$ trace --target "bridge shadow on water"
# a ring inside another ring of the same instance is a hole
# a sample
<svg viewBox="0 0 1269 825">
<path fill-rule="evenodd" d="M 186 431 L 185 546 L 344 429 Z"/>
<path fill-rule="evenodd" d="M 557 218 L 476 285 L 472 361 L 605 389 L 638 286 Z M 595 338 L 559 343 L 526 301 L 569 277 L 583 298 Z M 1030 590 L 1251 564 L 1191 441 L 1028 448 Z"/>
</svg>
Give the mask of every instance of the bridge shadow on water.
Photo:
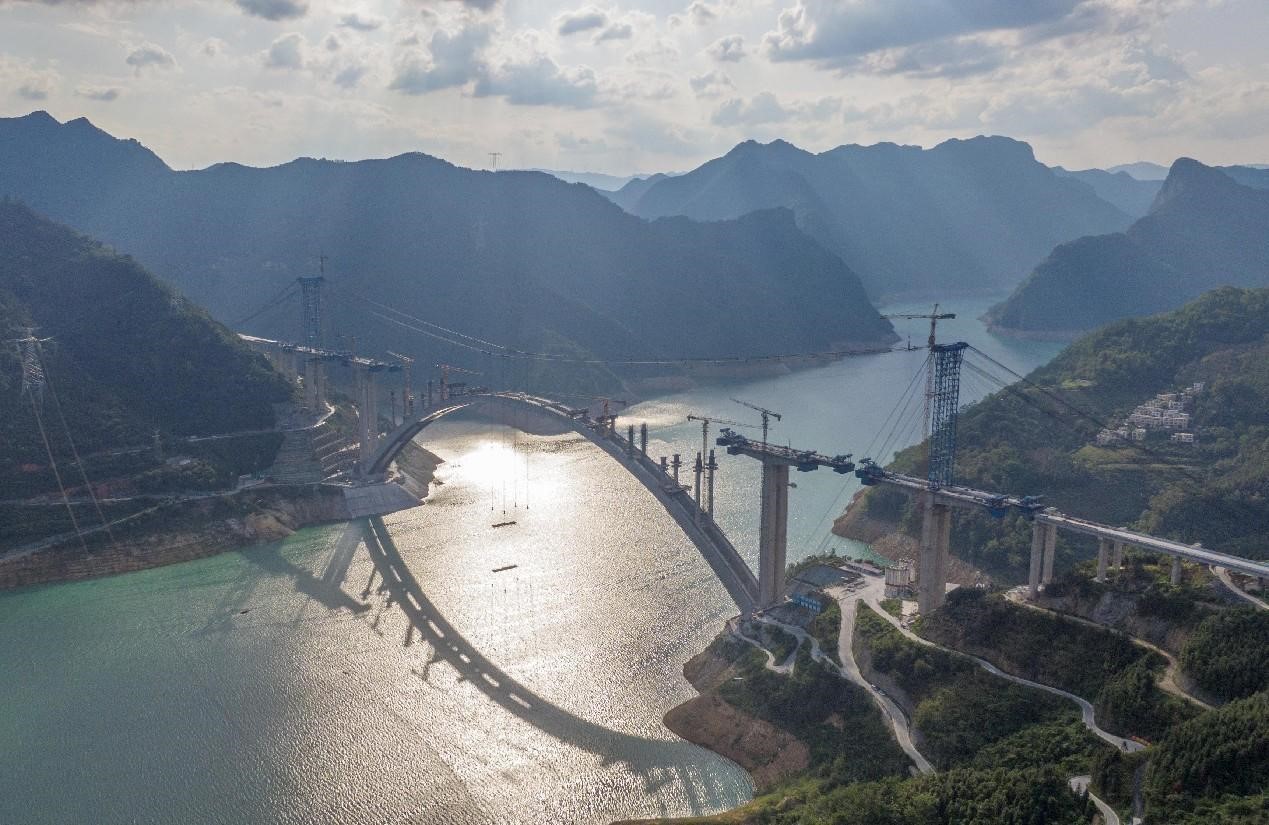
<svg viewBox="0 0 1269 825">
<path fill-rule="evenodd" d="M 678 784 L 692 814 L 700 814 L 723 801 L 735 798 L 735 793 L 707 775 L 703 776 L 683 759 L 687 745 L 681 742 L 657 740 L 619 732 L 580 717 L 532 692 L 480 653 L 441 615 L 409 570 L 380 517 L 372 517 L 362 536 L 382 585 L 410 622 L 412 630 L 434 650 L 432 662 L 443 661 L 500 707 L 557 740 L 600 756 L 604 765 L 620 763 L 642 778 L 645 791 L 652 797 L 664 786 Z M 658 799 L 658 815 L 668 815 L 664 802 Z M 427 669 L 418 676 L 427 681 Z"/>
</svg>

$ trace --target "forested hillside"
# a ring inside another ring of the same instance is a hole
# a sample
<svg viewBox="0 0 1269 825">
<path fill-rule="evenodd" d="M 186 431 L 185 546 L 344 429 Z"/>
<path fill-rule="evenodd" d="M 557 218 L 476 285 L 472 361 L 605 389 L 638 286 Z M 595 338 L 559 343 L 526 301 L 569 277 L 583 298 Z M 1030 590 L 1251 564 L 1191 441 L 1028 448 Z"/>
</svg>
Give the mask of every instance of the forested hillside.
<svg viewBox="0 0 1269 825">
<path fill-rule="evenodd" d="M 76 485 L 80 476 L 69 471 L 73 457 L 66 434 L 68 428 L 80 454 L 105 473 L 143 470 L 155 461 L 150 452 L 115 454 L 122 448 L 149 448 L 157 429 L 163 437 L 203 435 L 272 427 L 274 420 L 273 404 L 291 399 L 286 381 L 207 314 L 156 280 L 136 263 L 13 202 L 0 202 L 0 336 L 7 340 L 23 337 L 31 327 L 41 340 L 48 383 L 41 404 L 52 449 Z M 11 342 L 0 349 L 0 498 L 57 489 L 29 398 L 21 393 L 22 371 L 16 348 Z"/>
<path fill-rule="evenodd" d="M 1088 330 L 1119 318 L 1141 316 L 1172 309 L 1214 287 L 1225 285 L 1256 287 L 1269 285 L 1269 190 L 1237 183 L 1231 174 L 1258 179 L 1260 170 L 1221 171 L 1184 158 L 1175 162 L 1149 213 L 1122 233 L 1084 237 L 1056 247 L 1006 301 L 990 309 L 988 320 L 999 329 L 1035 334 L 1061 334 Z"/>
<path fill-rule="evenodd" d="M 1114 323 L 1069 345 L 1052 362 L 1029 375 L 1028 382 L 997 393 L 966 409 L 960 418 L 955 477 L 963 483 L 1014 494 L 1044 494 L 1046 502 L 1074 515 L 1145 530 L 1247 557 L 1266 558 L 1269 541 L 1269 373 L 1269 289 L 1250 290 L 1218 289 L 1169 314 Z M 958 513 L 954 522 L 953 551 L 1007 579 L 1020 580 L 1029 559 L 1030 524 L 1012 514 L 1000 520 Z M 1206 384 L 1195 403 L 1191 425 L 1197 444 L 1175 444 L 1163 433 L 1153 433 L 1144 443 L 1094 444 L 1101 425 L 1118 421 L 1153 395 L 1195 382 Z M 907 496 L 873 488 L 857 506 L 875 517 L 915 525 Z M 905 471 L 923 473 L 920 446 L 901 452 L 892 466 Z M 1089 548 L 1064 535 L 1059 537 L 1059 565 L 1073 547 Z"/>
<path fill-rule="evenodd" d="M 1123 230 L 1132 219 L 1080 181 L 1061 175 L 1037 161 L 1029 145 L 1005 137 L 978 137 L 968 140 L 949 140 L 930 149 L 884 143 L 871 146 L 847 145 L 814 155 L 782 140 L 763 145 L 750 140 L 685 175 L 635 182 L 609 196 L 635 214 L 649 218 L 680 214 L 700 220 L 720 220 L 775 206 L 792 209 L 799 226 L 843 258 L 860 276 L 873 297 L 912 294 L 941 296 L 999 291 L 1017 284 L 1056 244 L 1089 234 Z"/>
<path fill-rule="evenodd" d="M 173 172 L 140 144 L 115 139 L 83 120 L 63 124 L 38 113 L 0 122 L 0 192 L 23 198 L 33 207 L 126 251 L 221 320 L 254 333 L 293 340 L 299 335 L 297 301 L 281 301 L 264 313 L 256 312 L 294 284 L 295 276 L 316 274 L 319 254 L 328 256 L 325 307 L 331 344 L 356 338 L 361 351 L 393 350 L 488 371 L 496 365 L 479 353 L 440 342 L 433 326 L 415 332 L 382 317 L 395 309 L 500 346 L 606 358 L 725 357 L 820 351 L 840 346 L 895 341 L 890 323 L 879 318 L 853 271 L 798 229 L 788 210 L 768 210 L 734 221 L 700 224 L 682 218 L 650 222 L 628 215 L 590 188 L 536 172 L 475 172 L 420 153 L 358 163 L 303 159 L 265 170 L 224 163 L 201 171 Z M 598 366 L 579 378 L 575 369 L 555 383 L 611 389 L 617 380 Z M 550 365 L 539 362 L 504 378 L 507 383 L 549 384 Z"/>
</svg>

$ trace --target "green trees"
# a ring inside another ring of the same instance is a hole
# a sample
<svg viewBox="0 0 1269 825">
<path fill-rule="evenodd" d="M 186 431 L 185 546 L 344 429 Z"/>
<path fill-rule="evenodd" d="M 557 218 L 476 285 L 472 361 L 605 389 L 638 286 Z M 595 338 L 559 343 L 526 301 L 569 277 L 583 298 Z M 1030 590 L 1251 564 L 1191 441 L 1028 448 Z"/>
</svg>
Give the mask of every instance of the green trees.
<svg viewBox="0 0 1269 825">
<path fill-rule="evenodd" d="M 148 449 L 155 429 L 173 437 L 269 428 L 274 422 L 273 404 L 289 400 L 291 391 L 285 380 L 220 324 L 158 282 L 132 260 L 117 254 L 12 202 L 0 201 L 0 329 L 15 333 L 28 326 L 37 327 L 39 336 L 51 339 L 44 346 L 44 363 L 52 385 L 44 398 L 52 448 L 59 460 L 69 464 L 73 457 L 60 421 L 63 416 L 94 481 L 134 475 L 156 465 Z M 0 349 L 0 492 L 6 497 L 22 497 L 57 489 L 28 399 L 19 394 L 20 366 L 11 347 Z M 201 466 L 183 474 L 196 485 L 265 464 L 277 449 L 276 439 L 254 439 L 207 447 L 194 457 Z M 120 448 L 141 451 L 121 454 Z"/>
<path fill-rule="evenodd" d="M 1225 700 L 1246 697 L 1269 688 L 1269 612 L 1248 608 L 1240 608 L 1213 615 L 1204 620 L 1186 642 L 1180 658 L 1182 668 L 1204 691 Z"/>
<path fill-rule="evenodd" d="M 1182 815 L 1190 815 L 1202 807 L 1228 807 L 1233 813 L 1241 809 L 1265 809 L 1269 786 L 1269 692 L 1262 691 L 1248 698 L 1236 701 L 1177 726 L 1159 742 L 1146 771 L 1144 790 L 1148 814 L 1153 821 L 1174 822 Z M 1251 797 L 1240 802 L 1228 797 Z"/>
</svg>

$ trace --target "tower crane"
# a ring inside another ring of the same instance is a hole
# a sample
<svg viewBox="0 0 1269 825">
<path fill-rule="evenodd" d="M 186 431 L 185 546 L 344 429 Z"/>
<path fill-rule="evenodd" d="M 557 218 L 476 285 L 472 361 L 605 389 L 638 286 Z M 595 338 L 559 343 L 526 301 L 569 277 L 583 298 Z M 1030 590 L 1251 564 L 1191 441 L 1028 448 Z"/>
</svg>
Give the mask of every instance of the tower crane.
<svg viewBox="0 0 1269 825">
<path fill-rule="evenodd" d="M 687 417 L 688 422 L 697 421 L 701 422 L 702 428 L 702 448 L 701 455 L 708 458 L 709 452 L 709 445 L 708 438 L 709 428 L 712 423 L 734 427 L 754 428 L 758 425 L 744 423 L 716 417 L 699 416 L 694 414 L 689 414 Z"/>
<path fill-rule="evenodd" d="M 881 315 L 885 319 L 928 319 L 930 323 L 930 330 L 928 340 L 928 350 L 933 354 L 936 343 L 936 328 L 938 320 L 956 319 L 956 313 L 940 313 L 937 302 L 930 313 L 900 313 Z M 926 440 L 930 437 L 931 406 L 934 395 L 934 370 L 930 368 L 927 372 L 927 383 L 923 419 L 923 435 Z"/>
<path fill-rule="evenodd" d="M 762 422 L 761 426 L 763 433 L 762 443 L 765 448 L 768 440 L 769 419 L 773 418 L 778 421 L 782 420 L 782 415 L 774 411 L 733 397 L 732 401 L 760 413 Z"/>
</svg>

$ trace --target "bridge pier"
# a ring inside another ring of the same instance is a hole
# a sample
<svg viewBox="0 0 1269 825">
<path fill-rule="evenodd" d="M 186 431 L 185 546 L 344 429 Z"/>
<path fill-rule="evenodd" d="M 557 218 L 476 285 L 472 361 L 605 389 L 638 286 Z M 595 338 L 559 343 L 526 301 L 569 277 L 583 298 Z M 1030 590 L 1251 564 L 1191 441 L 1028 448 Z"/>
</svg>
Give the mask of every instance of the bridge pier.
<svg viewBox="0 0 1269 825">
<path fill-rule="evenodd" d="M 715 457 L 715 452 L 712 448 L 709 452 L 709 457 L 705 468 L 707 472 L 707 488 L 706 509 L 709 516 L 712 519 L 714 515 L 714 499 L 715 473 L 719 466 Z"/>
<path fill-rule="evenodd" d="M 1044 548 L 1044 553 L 1042 577 L 1042 583 L 1046 585 L 1052 583 L 1054 576 L 1054 569 L 1057 532 L 1057 526 L 1054 524 L 1047 524 Z"/>
<path fill-rule="evenodd" d="M 640 426 L 640 451 L 645 457 L 647 454 L 648 430 L 646 422 L 642 422 Z"/>
<path fill-rule="evenodd" d="M 701 454 L 698 452 L 695 462 L 694 469 L 694 498 L 696 506 L 695 515 L 696 520 L 699 522 L 702 506 L 702 484 L 703 462 Z"/>
<path fill-rule="evenodd" d="M 1111 543 L 1109 539 L 1104 538 L 1100 538 L 1098 546 L 1097 570 L 1095 580 L 1100 583 L 1105 583 L 1109 556 L 1111 551 Z"/>
<path fill-rule="evenodd" d="M 1124 550 L 1124 543 L 1121 541 L 1113 541 L 1113 566 L 1116 576 L 1121 575 L 1123 570 Z"/>
<path fill-rule="evenodd" d="M 1182 575 L 1183 571 L 1182 564 L 1182 559 L 1178 556 L 1173 556 L 1171 560 L 1170 582 L 1174 586 L 1179 586 L 1182 581 Z"/>
<path fill-rule="evenodd" d="M 321 385 L 321 363 L 317 358 L 309 356 L 304 358 L 304 395 L 306 408 L 318 415 L 324 408 L 324 396 Z"/>
<path fill-rule="evenodd" d="M 1033 533 L 1028 581 L 1030 598 L 1034 599 L 1038 597 L 1041 584 L 1047 584 L 1052 581 L 1057 529 L 1056 525 L 1043 522 L 1037 519 L 1033 523 Z"/>
<path fill-rule="evenodd" d="M 951 507 L 937 501 L 936 493 L 927 491 L 924 495 L 922 533 L 918 564 L 918 610 L 925 615 L 945 603 L 947 568 L 949 563 L 951 518 Z"/>
<path fill-rule="evenodd" d="M 764 460 L 762 466 L 759 548 L 759 591 L 758 608 L 766 608 L 779 604 L 784 600 L 785 588 L 784 578 L 786 565 L 789 470 L 789 465 Z"/>
<path fill-rule="evenodd" d="M 363 476 L 369 472 L 371 462 L 376 450 L 378 439 L 377 382 L 375 373 L 368 369 L 362 368 L 357 370 L 359 395 L 359 464 L 360 472 Z"/>
</svg>

